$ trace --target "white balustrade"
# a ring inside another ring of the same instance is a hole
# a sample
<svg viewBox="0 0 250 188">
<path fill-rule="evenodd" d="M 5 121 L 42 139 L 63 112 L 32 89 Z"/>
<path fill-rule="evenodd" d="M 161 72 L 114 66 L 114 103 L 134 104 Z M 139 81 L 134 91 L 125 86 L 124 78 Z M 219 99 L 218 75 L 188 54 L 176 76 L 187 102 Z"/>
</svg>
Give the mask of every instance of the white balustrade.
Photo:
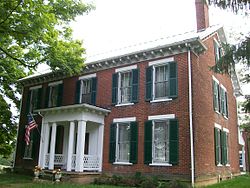
<svg viewBox="0 0 250 188">
<path fill-rule="evenodd" d="M 100 160 L 98 156 L 94 155 L 84 155 L 83 162 L 84 171 L 85 170 L 99 170 L 100 164 Z"/>
<path fill-rule="evenodd" d="M 73 170 L 75 170 L 76 164 L 76 154 L 74 154 L 72 155 L 71 168 Z"/>
<path fill-rule="evenodd" d="M 48 168 L 49 164 L 49 156 L 51 155 L 47 154 L 45 156 L 45 165 L 44 163 L 45 168 Z"/>
<path fill-rule="evenodd" d="M 57 165 L 64 165 L 65 163 L 65 159 L 64 161 L 65 158 L 63 154 L 55 154 L 54 159 L 54 164 Z"/>
</svg>

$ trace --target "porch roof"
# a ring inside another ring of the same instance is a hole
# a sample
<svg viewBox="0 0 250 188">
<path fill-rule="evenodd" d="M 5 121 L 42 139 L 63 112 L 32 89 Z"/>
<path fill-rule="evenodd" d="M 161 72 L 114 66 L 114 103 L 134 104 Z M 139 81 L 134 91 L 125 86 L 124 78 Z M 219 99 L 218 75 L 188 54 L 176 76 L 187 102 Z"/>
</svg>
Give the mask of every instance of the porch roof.
<svg viewBox="0 0 250 188">
<path fill-rule="evenodd" d="M 34 111 L 43 114 L 54 112 L 59 112 L 76 111 L 81 111 L 92 112 L 97 114 L 106 115 L 110 112 L 110 110 L 103 108 L 88 104 L 84 103 L 82 104 L 78 104 L 63 106 L 50 108 L 38 109 Z"/>
</svg>

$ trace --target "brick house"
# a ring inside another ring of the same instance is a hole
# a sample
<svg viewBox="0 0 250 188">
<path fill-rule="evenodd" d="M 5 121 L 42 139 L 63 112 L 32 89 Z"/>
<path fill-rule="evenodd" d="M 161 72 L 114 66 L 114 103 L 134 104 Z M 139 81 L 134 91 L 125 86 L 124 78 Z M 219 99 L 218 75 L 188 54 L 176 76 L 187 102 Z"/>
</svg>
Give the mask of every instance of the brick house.
<svg viewBox="0 0 250 188">
<path fill-rule="evenodd" d="M 236 99 L 234 95 L 234 90 L 230 76 L 217 74 L 209 70 L 209 67 L 214 65 L 222 53 L 221 44 L 226 40 L 223 28 L 219 26 L 209 26 L 208 17 L 208 5 L 196 0 L 197 31 L 190 32 L 169 37 L 119 51 L 114 54 L 88 62 L 81 74 L 69 77 L 62 74 L 49 72 L 41 75 L 34 75 L 20 80 L 23 86 L 22 102 L 18 134 L 15 164 L 16 169 L 31 169 L 38 164 L 44 169 L 60 168 L 67 172 L 76 172 L 95 171 L 114 174 L 132 174 L 140 172 L 146 175 L 160 175 L 166 178 L 180 178 L 195 183 L 200 183 L 204 181 L 216 181 L 239 173 L 238 140 L 238 134 L 236 106 Z M 34 115 L 39 131 L 35 129 L 31 132 L 30 145 L 26 145 L 24 140 L 25 128 L 27 124 L 27 115 L 30 111 Z"/>
</svg>

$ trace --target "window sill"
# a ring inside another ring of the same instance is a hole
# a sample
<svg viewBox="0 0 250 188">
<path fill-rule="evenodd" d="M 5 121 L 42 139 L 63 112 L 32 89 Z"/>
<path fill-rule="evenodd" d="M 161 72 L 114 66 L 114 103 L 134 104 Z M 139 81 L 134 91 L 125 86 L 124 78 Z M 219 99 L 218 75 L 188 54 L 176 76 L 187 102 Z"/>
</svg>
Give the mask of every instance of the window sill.
<svg viewBox="0 0 250 188">
<path fill-rule="evenodd" d="M 218 164 L 217 167 L 222 167 L 223 165 L 222 164 Z"/>
<path fill-rule="evenodd" d="M 115 162 L 112 164 L 117 165 L 130 165 L 128 166 L 133 165 L 133 163 L 127 162 Z"/>
<path fill-rule="evenodd" d="M 229 118 L 223 115 L 223 116 L 227 121 L 228 119 Z"/>
<path fill-rule="evenodd" d="M 230 167 L 230 164 L 226 164 L 225 166 L 228 167 Z"/>
<path fill-rule="evenodd" d="M 172 166 L 172 164 L 166 163 L 152 163 L 148 165 L 151 166 L 164 166 L 164 167 L 168 166 Z"/>
<path fill-rule="evenodd" d="M 166 98 L 164 99 L 156 99 L 149 102 L 151 103 L 164 102 L 168 101 L 172 101 L 172 99 L 170 98 Z"/>
<path fill-rule="evenodd" d="M 125 106 L 134 105 L 134 103 L 121 103 L 123 104 L 119 104 L 115 105 L 116 107 Z"/>
<path fill-rule="evenodd" d="M 215 111 L 216 113 L 220 115 L 220 112 L 216 110 Z"/>
<path fill-rule="evenodd" d="M 33 160 L 33 158 L 25 157 L 23 157 L 23 160 Z"/>
</svg>

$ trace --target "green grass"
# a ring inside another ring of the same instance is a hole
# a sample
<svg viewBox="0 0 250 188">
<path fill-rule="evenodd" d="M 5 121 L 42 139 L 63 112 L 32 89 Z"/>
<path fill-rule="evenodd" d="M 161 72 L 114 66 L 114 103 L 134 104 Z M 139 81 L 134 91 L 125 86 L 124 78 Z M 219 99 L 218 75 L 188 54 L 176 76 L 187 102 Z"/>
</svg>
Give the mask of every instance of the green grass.
<svg viewBox="0 0 250 188">
<path fill-rule="evenodd" d="M 208 188 L 250 188 L 250 176 L 248 175 L 242 175 L 244 176 L 239 176 L 234 178 L 231 180 L 227 180 L 220 182 L 220 183 L 205 187 Z"/>
<path fill-rule="evenodd" d="M 68 183 L 64 183 L 62 182 L 57 184 L 50 182 L 52 181 L 35 182 L 33 181 L 33 177 L 31 176 L 24 175 L 12 173 L 2 173 L 4 174 L 0 174 L 0 188 L 120 188 L 116 186 L 96 185 L 84 185 Z"/>
</svg>

